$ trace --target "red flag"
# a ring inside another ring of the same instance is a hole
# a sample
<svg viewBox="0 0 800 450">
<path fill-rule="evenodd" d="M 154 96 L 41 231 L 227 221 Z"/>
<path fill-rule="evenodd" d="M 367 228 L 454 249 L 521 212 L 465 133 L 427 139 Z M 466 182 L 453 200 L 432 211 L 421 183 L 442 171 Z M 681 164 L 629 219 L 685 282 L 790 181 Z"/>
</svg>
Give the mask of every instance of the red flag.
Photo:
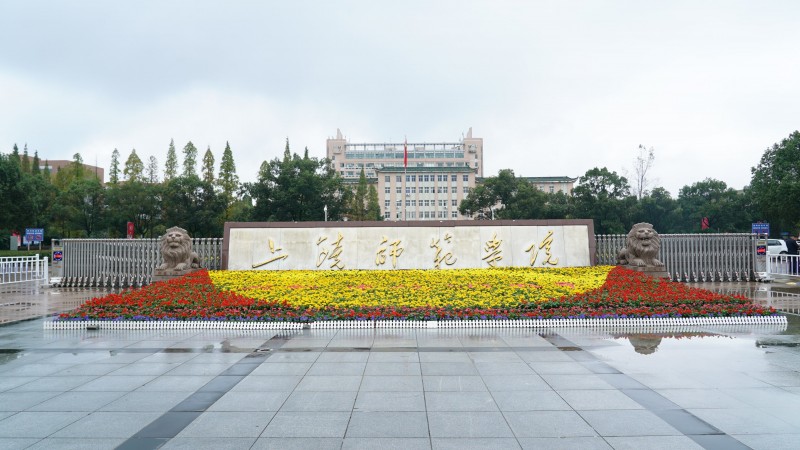
<svg viewBox="0 0 800 450">
<path fill-rule="evenodd" d="M 404 167 L 408 168 L 407 167 L 408 158 L 407 143 L 407 137 L 404 142 Z"/>
<path fill-rule="evenodd" d="M 703 217 L 701 221 L 701 229 L 704 230 L 709 229 L 710 227 L 709 221 L 708 217 Z"/>
</svg>

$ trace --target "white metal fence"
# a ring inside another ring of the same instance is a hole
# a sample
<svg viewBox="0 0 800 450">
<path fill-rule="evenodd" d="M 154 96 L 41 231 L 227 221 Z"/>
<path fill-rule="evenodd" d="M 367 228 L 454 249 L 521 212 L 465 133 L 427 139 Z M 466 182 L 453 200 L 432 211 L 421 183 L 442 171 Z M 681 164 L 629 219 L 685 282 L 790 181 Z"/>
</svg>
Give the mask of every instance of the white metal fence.
<svg viewBox="0 0 800 450">
<path fill-rule="evenodd" d="M 718 281 L 746 281 L 755 280 L 756 276 L 754 268 L 757 236 L 753 234 L 737 233 L 725 233 L 723 234 L 660 234 L 661 242 L 659 258 L 665 265 L 665 269 L 671 276 L 674 281 L 695 282 Z M 626 235 L 597 235 L 597 263 L 615 265 L 618 251 L 625 246 Z"/>
<path fill-rule="evenodd" d="M 788 255 L 782 254 L 780 255 L 768 255 L 766 262 L 766 272 L 770 275 L 777 275 L 800 276 L 800 255 Z"/>
<path fill-rule="evenodd" d="M 0 257 L 0 285 L 27 282 L 38 282 L 42 284 L 49 284 L 49 269 L 47 257 L 40 258 L 38 254 L 34 256 L 10 257 Z"/>
<path fill-rule="evenodd" d="M 64 275 L 59 285 L 73 287 L 140 287 L 151 282 L 153 271 L 161 262 L 158 239 L 62 239 L 63 249 Z M 192 238 L 192 250 L 199 255 L 202 267 L 214 270 L 221 268 L 222 238 Z"/>
</svg>

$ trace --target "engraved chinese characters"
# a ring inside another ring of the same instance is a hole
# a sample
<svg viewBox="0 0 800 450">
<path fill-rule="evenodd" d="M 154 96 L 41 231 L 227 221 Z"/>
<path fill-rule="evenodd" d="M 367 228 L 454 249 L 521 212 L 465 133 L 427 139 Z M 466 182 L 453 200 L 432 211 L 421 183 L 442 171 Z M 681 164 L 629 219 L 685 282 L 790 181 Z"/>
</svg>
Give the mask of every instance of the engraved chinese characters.
<svg viewBox="0 0 800 450">
<path fill-rule="evenodd" d="M 246 268 L 265 270 L 337 270 L 352 269 L 369 270 L 428 269 L 498 267 L 544 267 L 559 266 L 566 253 L 564 249 L 565 240 L 560 229 L 539 228 L 530 233 L 514 233 L 507 227 L 487 227 L 482 230 L 453 227 L 391 230 L 385 227 L 378 233 L 361 233 L 362 229 L 353 230 L 344 227 L 340 229 L 325 228 L 297 233 L 293 230 L 264 236 L 253 248 L 253 254 Z"/>
</svg>

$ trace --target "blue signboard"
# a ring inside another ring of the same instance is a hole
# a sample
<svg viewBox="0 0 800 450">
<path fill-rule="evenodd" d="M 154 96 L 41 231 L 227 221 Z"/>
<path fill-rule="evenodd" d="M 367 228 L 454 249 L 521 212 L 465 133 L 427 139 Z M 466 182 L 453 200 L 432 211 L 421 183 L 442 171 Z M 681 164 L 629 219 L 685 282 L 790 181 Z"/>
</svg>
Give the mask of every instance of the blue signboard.
<svg viewBox="0 0 800 450">
<path fill-rule="evenodd" d="M 26 228 L 25 233 L 23 237 L 23 244 L 37 244 L 43 242 L 44 228 Z"/>
<path fill-rule="evenodd" d="M 63 260 L 63 251 L 53 251 L 53 252 L 52 256 L 53 262 L 59 262 Z"/>
<path fill-rule="evenodd" d="M 752 229 L 751 233 L 756 234 L 762 234 L 769 235 L 770 229 L 769 223 L 764 223 L 758 222 L 760 223 L 752 223 Z"/>
</svg>

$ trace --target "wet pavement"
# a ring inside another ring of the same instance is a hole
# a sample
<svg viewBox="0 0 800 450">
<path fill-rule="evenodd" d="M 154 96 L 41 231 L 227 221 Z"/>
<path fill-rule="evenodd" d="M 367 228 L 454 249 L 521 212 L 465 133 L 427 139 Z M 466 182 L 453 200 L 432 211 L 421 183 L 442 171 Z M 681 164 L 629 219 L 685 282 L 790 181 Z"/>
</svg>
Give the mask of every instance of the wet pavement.
<svg viewBox="0 0 800 450">
<path fill-rule="evenodd" d="M 43 331 L 42 319 L 10 321 L 71 308 L 103 291 L 45 289 L 12 293 L 0 290 L 6 324 L 0 327 L 0 448 L 126 448 L 261 449 L 276 448 L 352 449 L 541 448 L 632 449 L 649 448 L 766 449 L 797 448 L 800 441 L 800 325 L 798 291 L 792 279 L 769 283 L 719 283 L 700 287 L 735 291 L 788 312 L 788 326 L 747 326 L 629 329 L 496 329 L 419 330 L 181 331 Z"/>
</svg>

